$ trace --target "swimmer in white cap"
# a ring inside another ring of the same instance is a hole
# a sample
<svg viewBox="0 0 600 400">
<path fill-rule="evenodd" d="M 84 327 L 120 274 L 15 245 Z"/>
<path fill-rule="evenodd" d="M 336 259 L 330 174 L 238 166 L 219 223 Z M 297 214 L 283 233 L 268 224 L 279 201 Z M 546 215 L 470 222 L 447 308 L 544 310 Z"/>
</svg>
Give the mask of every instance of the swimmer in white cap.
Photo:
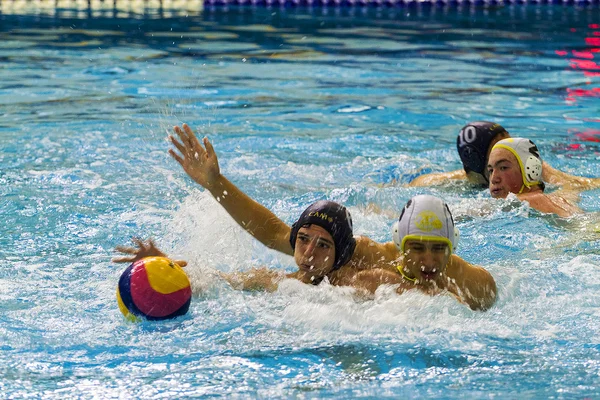
<svg viewBox="0 0 600 400">
<path fill-rule="evenodd" d="M 356 273 L 354 286 L 373 293 L 380 284 L 397 284 L 399 293 L 415 288 L 427 294 L 434 295 L 446 292 L 453 294 L 458 300 L 468 305 L 475 310 L 486 310 L 492 306 L 496 300 L 497 290 L 493 277 L 484 269 L 469 263 L 454 254 L 459 240 L 459 235 L 448 206 L 439 198 L 428 195 L 418 195 L 409 200 L 392 229 L 393 243 L 402 256 L 393 264 L 395 271 L 389 268 L 373 269 Z"/>
<path fill-rule="evenodd" d="M 520 200 L 529 202 L 530 206 L 539 211 L 547 213 L 553 213 L 563 217 L 583 212 L 571 202 L 577 199 L 577 192 L 564 190 L 549 194 L 544 193 L 545 185 L 542 180 L 543 172 L 543 163 L 537 147 L 532 141 L 522 138 L 508 138 L 497 142 L 493 147 L 488 160 L 487 168 L 489 179 L 489 188 L 491 196 L 495 198 L 506 198 L 510 193 L 514 193 Z"/>
<path fill-rule="evenodd" d="M 290 246 L 293 227 L 288 226 L 270 211 L 249 197 L 221 174 L 216 154 L 210 142 L 205 137 L 202 146 L 189 126 L 184 124 L 182 128 L 178 127 L 173 128 L 178 138 L 170 135 L 170 139 L 175 149 L 168 150 L 171 155 L 191 178 L 210 192 L 239 225 L 266 246 L 283 253 L 293 255 L 295 250 Z M 349 260 L 338 268 L 327 274 L 328 280 L 334 285 L 345 285 L 363 288 L 371 278 L 371 286 L 387 283 L 398 283 L 399 272 L 396 265 L 405 257 L 394 241 L 379 243 L 363 236 L 355 237 L 354 250 Z M 487 309 L 495 302 L 496 287 L 492 276 L 482 268 L 472 266 L 455 255 L 449 256 L 448 276 L 456 281 L 456 294 L 473 309 Z M 371 277 L 363 275 L 359 281 L 355 280 L 357 272 L 371 269 L 379 269 Z M 394 281 L 387 281 L 393 277 Z M 387 274 L 391 271 L 393 275 Z"/>
<path fill-rule="evenodd" d="M 477 186 L 488 187 L 489 183 L 489 178 L 487 170 L 488 158 L 493 147 L 498 141 L 512 137 L 500 124 L 487 121 L 477 121 L 469 123 L 462 128 L 457 138 L 457 149 L 464 169 L 448 172 L 427 174 L 419 176 L 409 183 L 408 186 L 428 186 L 442 184 L 451 180 L 467 180 L 472 184 Z M 543 162 L 542 180 L 547 183 L 574 189 L 583 190 L 592 189 L 600 187 L 600 178 L 590 178 L 571 175 L 553 168 L 548 163 Z"/>
</svg>

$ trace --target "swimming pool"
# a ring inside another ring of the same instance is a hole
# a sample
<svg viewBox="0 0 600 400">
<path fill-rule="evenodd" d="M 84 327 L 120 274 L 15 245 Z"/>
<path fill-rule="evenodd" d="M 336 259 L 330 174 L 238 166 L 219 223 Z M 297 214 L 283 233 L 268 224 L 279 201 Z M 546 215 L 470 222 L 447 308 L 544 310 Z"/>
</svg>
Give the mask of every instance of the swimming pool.
<svg viewBox="0 0 600 400">
<path fill-rule="evenodd" d="M 111 9 L 96 13 L 57 9 L 0 15 L 1 106 L 0 141 L 0 310 L 0 398 L 187 398 L 205 396 L 256 398 L 596 398 L 600 387 L 599 294 L 600 239 L 593 229 L 600 206 L 599 191 L 584 192 L 581 204 L 591 215 L 571 220 L 543 216 L 509 200 L 498 200 L 459 184 L 423 189 L 401 186 L 422 172 L 458 169 L 455 141 L 458 129 L 469 120 L 496 120 L 513 133 L 534 139 L 550 165 L 578 175 L 600 176 L 599 118 L 598 7 L 522 6 L 500 8 L 350 9 L 214 9 L 199 11 L 146 10 L 144 15 Z M 399 208 L 415 193 L 432 193 L 448 200 L 462 232 L 458 252 L 465 260 L 488 267 L 499 285 L 499 301 L 489 312 L 476 314 L 450 298 L 430 298 L 413 292 L 399 297 L 383 290 L 373 302 L 356 302 L 345 289 L 285 282 L 275 294 L 236 292 L 214 278 L 213 270 L 234 271 L 261 265 L 290 270 L 294 261 L 264 249 L 243 233 L 212 199 L 189 180 L 167 154 L 166 130 L 185 121 L 208 135 L 213 142 L 225 175 L 287 222 L 292 222 L 309 202 L 326 197 L 350 206 L 356 232 L 384 242 L 391 239 L 390 227 Z M 189 260 L 188 274 L 203 294 L 193 300 L 188 316 L 169 322 L 130 324 L 117 311 L 115 287 L 124 265 L 111 264 L 112 248 L 134 236 L 153 236 L 166 251 Z"/>
</svg>

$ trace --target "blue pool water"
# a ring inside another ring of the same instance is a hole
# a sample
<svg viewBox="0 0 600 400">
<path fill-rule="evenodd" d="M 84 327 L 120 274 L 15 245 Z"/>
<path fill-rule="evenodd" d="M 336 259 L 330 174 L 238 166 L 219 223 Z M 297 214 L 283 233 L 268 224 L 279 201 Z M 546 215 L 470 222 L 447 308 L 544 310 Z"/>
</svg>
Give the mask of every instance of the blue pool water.
<svg viewBox="0 0 600 400">
<path fill-rule="evenodd" d="M 542 215 L 512 200 L 495 200 L 460 183 L 436 188 L 408 188 L 401 185 L 422 173 L 460 168 L 455 148 L 456 133 L 468 120 L 497 120 L 513 134 L 534 139 L 550 165 L 573 174 L 600 177 L 600 67 L 599 7 L 515 6 L 495 8 L 209 9 L 203 11 L 145 10 L 144 14 L 127 11 L 2 9 L 0 27 L 0 398 L 193 398 L 197 397 L 286 398 L 596 398 L 600 397 L 600 237 L 597 232 L 600 190 L 583 192 L 580 204 L 588 214 L 568 220 Z M 446 198 L 462 231 L 458 255 L 490 270 L 499 285 L 499 301 L 488 313 L 473 312 L 448 297 L 431 298 L 414 292 L 399 297 L 383 289 L 374 301 L 356 302 L 347 289 L 286 282 L 273 294 L 236 292 L 215 278 L 214 270 L 235 271 L 261 265 L 293 271 L 293 260 L 265 249 L 242 231 L 168 156 L 167 130 L 185 121 L 213 141 L 225 175 L 290 224 L 312 200 L 326 198 L 348 204 L 358 233 L 382 242 L 391 240 L 390 226 L 409 197 L 426 192 Z M 126 266 L 110 263 L 114 246 L 128 243 L 132 236 L 153 237 L 167 253 L 189 260 L 188 272 L 197 293 L 187 316 L 168 322 L 128 324 L 118 310 L 115 297 L 116 281 Z"/>
</svg>

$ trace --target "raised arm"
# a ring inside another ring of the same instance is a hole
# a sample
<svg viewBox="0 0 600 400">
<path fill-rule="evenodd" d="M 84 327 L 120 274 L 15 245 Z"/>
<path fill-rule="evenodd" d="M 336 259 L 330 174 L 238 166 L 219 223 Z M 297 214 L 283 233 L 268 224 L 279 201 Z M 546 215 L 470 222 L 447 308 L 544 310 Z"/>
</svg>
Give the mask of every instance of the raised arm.
<svg viewBox="0 0 600 400">
<path fill-rule="evenodd" d="M 455 171 L 439 173 L 433 173 L 422 175 L 417 177 L 406 186 L 418 187 L 438 185 L 445 183 L 449 180 L 453 180 L 466 179 L 466 175 L 464 170 L 460 169 Z"/>
<path fill-rule="evenodd" d="M 277 217 L 269 210 L 252 199 L 244 193 L 220 173 L 217 156 L 212 145 L 207 138 L 203 139 L 204 148 L 200 143 L 191 129 L 187 124 L 183 124 L 183 129 L 177 126 L 173 129 L 179 140 L 173 136 L 168 137 L 177 151 L 170 149 L 169 153 L 182 167 L 191 178 L 210 192 L 238 224 L 263 244 L 268 247 L 289 255 L 293 255 L 293 250 L 289 242 L 290 227 Z"/>
<path fill-rule="evenodd" d="M 548 183 L 564 186 L 565 188 L 569 188 L 577 190 L 585 190 L 600 188 L 600 178 L 590 178 L 572 175 L 556 169 L 552 167 L 547 163 L 543 161 L 543 180 Z"/>
<path fill-rule="evenodd" d="M 469 306 L 471 309 L 484 311 L 492 307 L 496 300 L 497 296 L 497 289 L 496 284 L 492 276 L 488 271 L 481 267 L 470 264 L 458 256 L 453 254 L 447 270 L 448 277 L 451 283 L 447 289 Z"/>
</svg>

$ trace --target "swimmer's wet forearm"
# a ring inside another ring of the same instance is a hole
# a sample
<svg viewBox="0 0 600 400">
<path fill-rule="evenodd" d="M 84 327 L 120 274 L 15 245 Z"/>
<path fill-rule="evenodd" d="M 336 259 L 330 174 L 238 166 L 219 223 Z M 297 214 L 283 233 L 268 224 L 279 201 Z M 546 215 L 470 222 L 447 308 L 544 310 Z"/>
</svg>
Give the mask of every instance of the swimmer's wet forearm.
<svg viewBox="0 0 600 400">
<path fill-rule="evenodd" d="M 216 180 L 215 184 L 208 189 L 213 196 L 229 214 L 241 227 L 266 246 L 282 253 L 292 255 L 293 251 L 289 243 L 290 227 L 286 224 L 271 211 L 254 200 L 247 195 L 225 177 L 221 173 Z"/>
</svg>

